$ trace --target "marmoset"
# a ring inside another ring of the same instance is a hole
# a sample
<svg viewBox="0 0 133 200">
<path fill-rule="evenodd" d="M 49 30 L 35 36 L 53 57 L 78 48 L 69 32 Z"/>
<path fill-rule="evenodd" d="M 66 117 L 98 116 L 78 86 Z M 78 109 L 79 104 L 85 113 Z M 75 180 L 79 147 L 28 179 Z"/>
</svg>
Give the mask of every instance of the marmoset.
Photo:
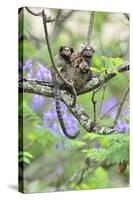
<svg viewBox="0 0 133 200">
<path fill-rule="evenodd" d="M 54 61 L 56 66 L 59 70 L 66 67 L 67 66 L 65 65 L 70 63 L 70 58 L 72 54 L 74 51 L 75 50 L 71 47 L 67 46 L 61 46 L 59 49 L 59 53 L 54 57 Z"/>
<path fill-rule="evenodd" d="M 54 59 L 56 67 L 59 68 L 60 73 L 61 73 L 65 80 L 69 81 L 73 79 L 73 75 L 68 72 L 70 67 L 70 63 L 71 57 L 74 51 L 73 48 L 66 46 L 61 46 L 59 50 L 59 51 L 58 55 Z M 67 89 L 69 88 L 63 80 L 57 75 L 55 75 L 56 79 L 56 81 L 54 83 L 54 93 L 56 106 L 56 110 L 61 127 L 64 134 L 64 135 L 70 139 L 74 139 L 78 136 L 79 132 L 79 131 L 72 135 L 68 133 L 64 122 L 63 117 L 61 110 L 60 99 L 60 90 L 63 86 L 66 90 Z M 71 71 L 74 73 L 74 70 Z"/>
<path fill-rule="evenodd" d="M 94 49 L 92 48 L 85 47 L 81 52 L 77 53 L 74 52 L 73 48 L 65 46 L 60 48 L 59 53 L 59 54 L 55 57 L 59 59 L 55 60 L 55 63 L 58 68 L 60 68 L 60 72 L 64 78 L 65 79 L 69 82 L 73 84 L 74 87 L 77 92 L 87 83 L 87 81 L 91 80 L 92 76 L 92 72 L 90 68 L 91 64 L 91 60 L 94 52 Z M 71 94 L 71 88 L 69 88 L 68 84 L 67 86 L 59 76 L 56 76 L 57 83 L 56 81 L 55 86 L 55 93 L 56 109 L 59 121 L 62 129 L 64 133 L 68 138 L 72 139 L 76 138 L 79 134 L 80 133 L 79 131 L 73 135 L 71 135 L 67 132 L 61 111 L 60 100 L 60 89 L 67 89 Z"/>
<path fill-rule="evenodd" d="M 94 52 L 95 54 L 95 49 L 91 46 L 87 44 L 88 45 L 84 45 L 82 44 L 80 48 L 80 52 L 84 59 L 88 65 L 89 66 L 91 66 L 91 62 Z"/>
</svg>

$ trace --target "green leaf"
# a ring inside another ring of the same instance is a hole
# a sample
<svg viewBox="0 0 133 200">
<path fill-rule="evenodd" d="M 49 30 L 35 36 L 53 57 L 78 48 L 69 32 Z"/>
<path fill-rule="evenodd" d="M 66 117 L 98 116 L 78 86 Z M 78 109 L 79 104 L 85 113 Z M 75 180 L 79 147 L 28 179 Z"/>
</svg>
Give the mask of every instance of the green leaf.
<svg viewBox="0 0 133 200">
<path fill-rule="evenodd" d="M 29 159 L 26 157 L 20 157 L 19 160 L 19 162 L 24 162 L 28 164 L 32 163 L 31 162 L 30 159 Z"/>
<path fill-rule="evenodd" d="M 33 158 L 33 155 L 29 152 L 23 151 L 25 152 L 21 151 L 19 152 L 19 156 L 27 157 L 32 158 Z"/>
</svg>

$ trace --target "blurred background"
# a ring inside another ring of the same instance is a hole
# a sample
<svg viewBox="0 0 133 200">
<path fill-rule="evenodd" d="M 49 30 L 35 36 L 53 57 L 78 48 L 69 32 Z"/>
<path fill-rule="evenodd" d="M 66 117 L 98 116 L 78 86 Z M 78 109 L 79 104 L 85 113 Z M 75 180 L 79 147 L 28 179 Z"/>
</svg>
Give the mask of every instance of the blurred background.
<svg viewBox="0 0 133 200">
<path fill-rule="evenodd" d="M 100 136 L 92 133 L 90 134 L 80 126 L 78 122 L 63 103 L 61 104 L 62 108 L 63 116 L 68 131 L 73 133 L 79 129 L 81 133 L 79 137 L 72 141 L 66 138 L 61 131 L 55 109 L 54 99 L 32 94 L 19 94 L 20 99 L 19 106 L 19 118 L 20 122 L 23 126 L 19 126 L 19 138 L 20 144 L 19 153 L 20 175 L 20 189 L 27 193 L 38 192 L 68 190 L 91 189 L 103 188 L 126 187 L 129 185 L 129 138 L 128 134 L 129 128 L 129 97 L 127 96 L 125 101 L 115 128 L 116 130 L 127 132 L 123 135 Z M 96 51 L 92 63 L 92 69 L 95 74 L 102 74 L 116 71 L 116 66 L 121 64 L 126 61 L 129 61 L 129 18 L 128 14 L 120 13 L 114 13 L 96 12 L 93 28 L 92 37 L 92 45 Z M 45 40 L 45 36 L 43 28 L 42 18 L 31 15 L 26 9 L 21 9 L 19 15 L 19 78 L 22 78 L 22 72 L 24 78 L 51 81 L 51 76 L 49 68 L 50 64 L 49 56 Z M 78 51 L 81 45 L 87 43 L 88 31 L 90 15 L 89 11 L 64 10 L 56 9 L 45 9 L 46 15 L 54 18 L 59 14 L 59 20 L 48 24 L 49 39 L 51 43 L 51 48 L 54 56 L 58 53 L 59 46 L 66 45 L 71 46 Z M 97 92 L 95 97 L 97 102 L 96 107 L 96 118 L 100 125 L 110 127 L 114 120 L 119 106 L 128 87 L 129 81 L 129 75 L 127 72 L 122 74 L 118 73 L 117 76 L 109 81 Z M 94 115 L 92 100 L 92 91 L 91 92 L 78 96 L 78 102 L 85 110 L 93 121 Z M 29 8 L 35 12 L 39 12 L 43 8 Z M 24 180 L 22 180 L 22 170 L 24 170 Z"/>
</svg>

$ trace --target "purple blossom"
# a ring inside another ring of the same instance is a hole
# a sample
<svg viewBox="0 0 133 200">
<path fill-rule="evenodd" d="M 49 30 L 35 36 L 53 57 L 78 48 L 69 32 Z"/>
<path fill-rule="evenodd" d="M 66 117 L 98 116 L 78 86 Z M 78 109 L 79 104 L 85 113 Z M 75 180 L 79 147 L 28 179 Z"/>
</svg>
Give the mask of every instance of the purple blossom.
<svg viewBox="0 0 133 200">
<path fill-rule="evenodd" d="M 114 130 L 123 131 L 128 131 L 128 124 L 123 120 L 118 120 L 116 126 L 115 124 Z"/>
<path fill-rule="evenodd" d="M 49 69 L 48 69 L 43 65 L 39 63 L 38 66 L 35 76 L 36 79 L 39 80 L 51 81 L 51 73 Z"/>
<path fill-rule="evenodd" d="M 78 127 L 77 122 L 78 122 L 76 118 L 72 115 L 71 114 L 67 116 L 66 121 L 66 127 L 68 132 L 70 133 L 74 133 L 78 131 Z"/>
<path fill-rule="evenodd" d="M 129 112 L 128 109 L 126 109 L 122 111 L 121 114 L 123 116 L 127 116 Z"/>
<path fill-rule="evenodd" d="M 45 123 L 49 121 L 50 120 L 56 120 L 57 118 L 57 113 L 52 109 L 48 110 L 48 111 L 43 113 L 43 122 Z"/>
<path fill-rule="evenodd" d="M 101 113 L 102 114 L 104 114 L 117 103 L 117 99 L 115 97 L 111 97 L 111 98 L 105 101 L 102 106 Z M 111 112 L 112 114 L 112 111 Z"/>
<path fill-rule="evenodd" d="M 44 102 L 44 98 L 42 96 L 38 95 L 33 95 L 33 97 L 31 103 L 31 108 L 36 111 L 42 106 Z"/>
<path fill-rule="evenodd" d="M 107 51 L 106 49 L 106 55 L 107 57 L 111 57 L 112 56 L 112 52 L 108 49 Z"/>
<path fill-rule="evenodd" d="M 77 126 L 73 126 L 67 125 L 66 127 L 67 131 L 69 134 L 73 134 L 77 132 L 78 131 L 78 127 Z"/>
<path fill-rule="evenodd" d="M 59 149 L 60 145 L 56 143 L 54 145 L 54 149 Z"/>
<path fill-rule="evenodd" d="M 67 112 L 67 106 L 63 103 L 61 102 L 60 106 L 61 104 L 61 111 L 63 112 Z"/>
<path fill-rule="evenodd" d="M 27 73 L 26 74 L 26 78 L 31 79 L 33 75 L 32 72 L 32 60 L 31 59 L 27 59 L 24 66 L 23 67 L 23 72 Z"/>
<path fill-rule="evenodd" d="M 30 71 L 32 68 L 32 60 L 31 59 L 27 59 L 24 66 L 23 67 L 23 72 L 24 72 L 29 69 Z"/>
<path fill-rule="evenodd" d="M 69 114 L 67 118 L 67 123 L 70 124 L 77 124 L 78 122 L 78 120 L 71 114 Z"/>
<path fill-rule="evenodd" d="M 55 133 L 60 133 L 60 132 L 58 128 L 57 123 L 51 123 L 53 124 L 49 124 L 48 127 L 48 128 L 54 132 Z"/>
<path fill-rule="evenodd" d="M 18 64 L 19 69 L 23 69 L 22 62 L 20 60 Z"/>
<path fill-rule="evenodd" d="M 100 148 L 100 146 L 99 142 L 97 142 L 93 145 L 93 149 L 97 149 L 96 150 Z"/>
<path fill-rule="evenodd" d="M 110 111 L 110 114 L 113 120 L 114 118 L 115 120 L 116 115 L 116 111 L 112 111 L 111 113 Z"/>
</svg>

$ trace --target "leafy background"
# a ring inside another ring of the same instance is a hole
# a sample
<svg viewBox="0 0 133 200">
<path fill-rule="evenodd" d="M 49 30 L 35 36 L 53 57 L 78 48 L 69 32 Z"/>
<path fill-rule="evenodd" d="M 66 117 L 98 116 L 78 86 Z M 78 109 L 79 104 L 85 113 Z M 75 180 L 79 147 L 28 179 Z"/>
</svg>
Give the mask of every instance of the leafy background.
<svg viewBox="0 0 133 200">
<path fill-rule="evenodd" d="M 61 105 L 64 119 L 66 123 L 67 130 L 72 133 L 79 129 L 81 133 L 77 139 L 71 141 L 64 136 L 60 127 L 55 109 L 54 99 L 32 94 L 19 94 L 19 119 L 24 125 L 19 127 L 19 141 L 20 145 L 19 150 L 20 178 L 20 189 L 27 193 L 38 192 L 68 190 L 90 189 L 120 187 L 127 187 L 129 183 L 129 137 L 128 133 L 129 129 L 129 104 L 128 97 L 125 102 L 118 121 L 114 129 L 118 130 L 125 131 L 125 134 L 121 134 L 105 136 L 96 135 L 95 133 L 89 133 L 80 126 L 78 122 L 63 103 Z M 97 92 L 96 96 L 97 106 L 97 119 L 101 125 L 108 127 L 112 125 L 118 108 L 117 104 L 121 101 L 125 92 L 128 87 L 129 77 L 128 73 L 121 74 L 117 72 L 117 67 L 127 60 L 129 60 L 129 22 L 123 13 L 112 13 L 96 12 L 92 38 L 92 44 L 95 48 L 96 52 L 93 58 L 92 67 L 93 73 L 103 75 L 110 72 L 116 72 L 117 76 L 111 80 Z M 32 16 L 25 9 L 20 13 L 19 20 L 19 78 L 25 78 L 51 81 L 51 77 L 49 69 L 50 61 L 48 53 L 43 30 L 43 26 L 41 18 Z M 52 49 L 54 56 L 58 51 L 60 45 L 69 45 L 79 50 L 81 44 L 86 42 L 89 22 L 90 12 L 86 11 L 81 11 L 61 10 L 60 20 L 53 23 L 48 24 L 49 35 Z M 78 96 L 78 102 L 85 110 L 93 120 L 93 115 L 92 92 Z M 57 15 L 58 9 L 46 9 L 47 15 L 53 17 Z M 24 183 L 21 179 L 23 167 L 24 169 Z M 33 10 L 37 11 L 40 9 L 32 8 Z M 83 178 L 80 177 L 85 170 Z"/>
</svg>

